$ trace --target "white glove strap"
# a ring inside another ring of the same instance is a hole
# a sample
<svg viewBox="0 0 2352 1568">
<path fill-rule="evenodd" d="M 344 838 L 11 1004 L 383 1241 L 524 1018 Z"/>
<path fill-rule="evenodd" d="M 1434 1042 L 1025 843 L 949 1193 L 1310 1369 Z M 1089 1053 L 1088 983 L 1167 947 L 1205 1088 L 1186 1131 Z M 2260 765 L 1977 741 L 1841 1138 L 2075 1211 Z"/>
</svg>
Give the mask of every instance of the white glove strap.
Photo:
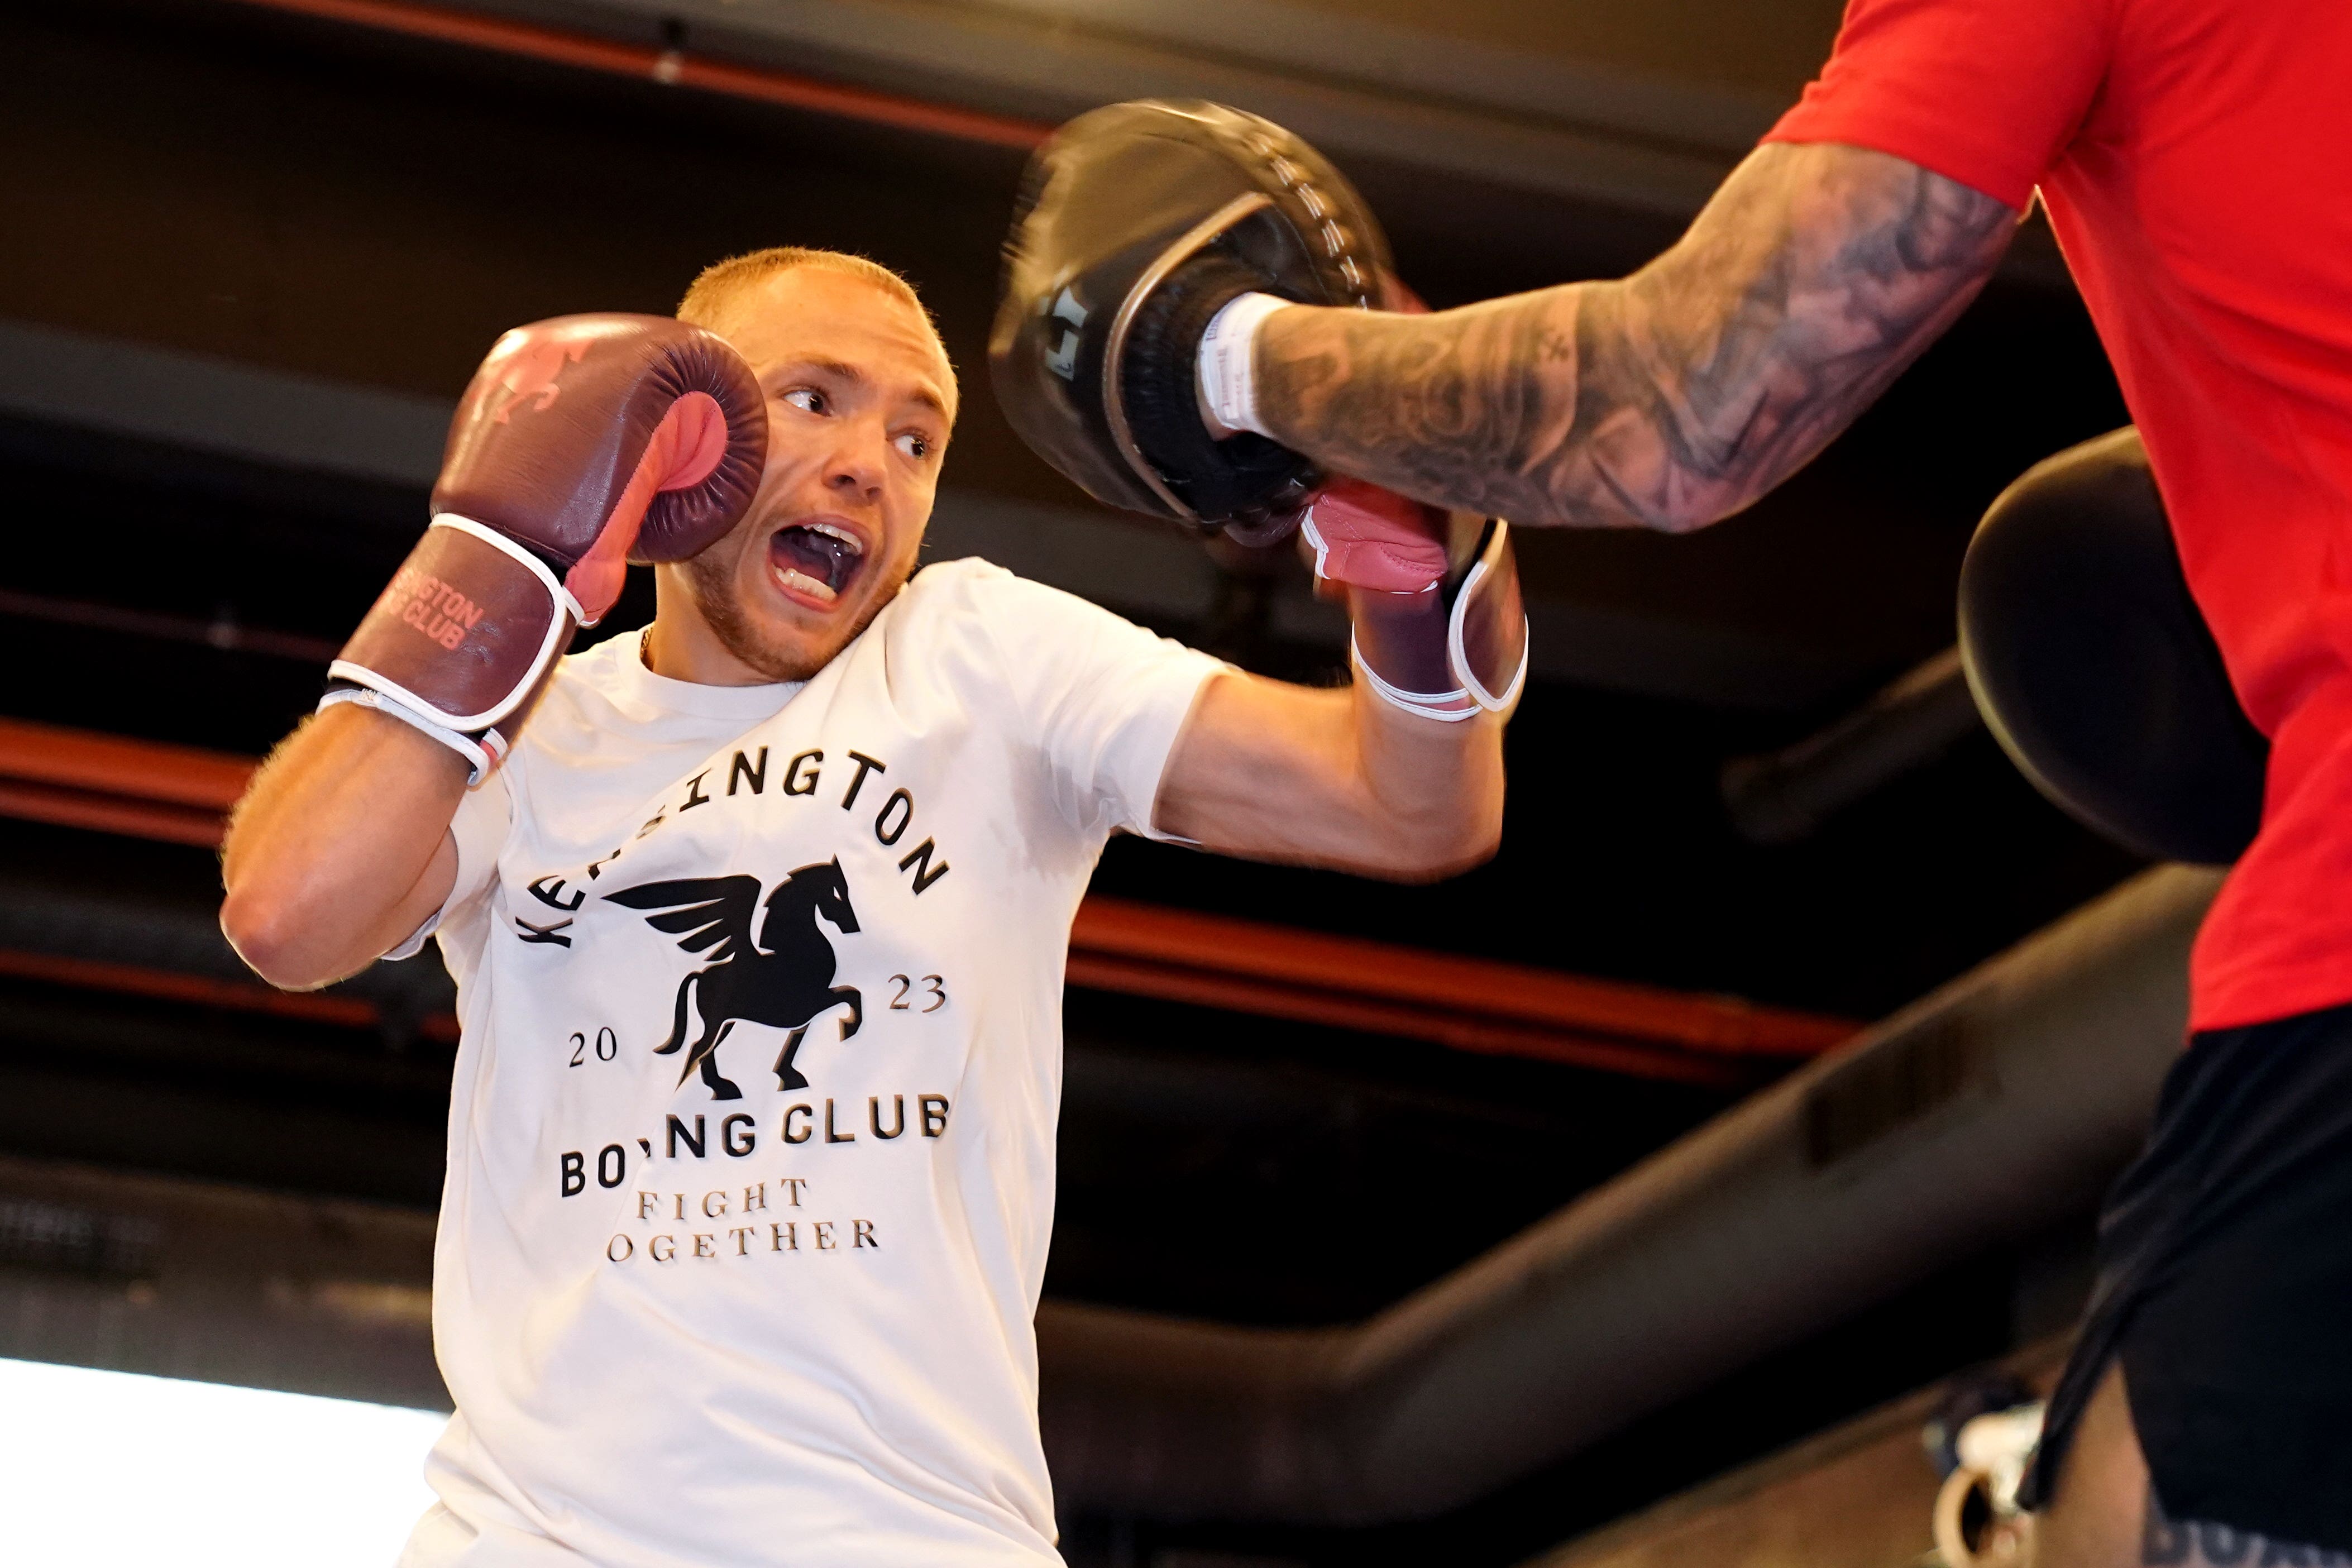
<svg viewBox="0 0 2352 1568">
<path fill-rule="evenodd" d="M 1391 622 L 1381 611 L 1385 596 L 1359 589 L 1351 591 L 1351 655 L 1361 679 L 1382 700 L 1405 711 L 1439 721 L 1457 722 L 1484 711 L 1509 717 L 1522 693 L 1528 667 L 1529 639 L 1507 523 L 1496 521 L 1455 594 L 1438 635 L 1444 639 L 1442 674 L 1423 641 L 1436 629 L 1421 621 Z M 1364 655 L 1366 626 L 1376 628 L 1374 642 L 1394 670 L 1419 671 L 1414 679 L 1444 690 L 1411 690 L 1382 676 Z"/>
<path fill-rule="evenodd" d="M 479 736 L 469 736 L 450 729 L 415 709 L 373 689 L 354 686 L 331 689 L 321 698 L 315 711 L 322 712 L 334 706 L 346 703 L 361 705 L 403 721 L 454 750 L 468 762 L 471 771 L 467 783 L 469 788 L 480 783 L 504 760 L 509 745 L 495 729 L 483 731 Z"/>
<path fill-rule="evenodd" d="M 1311 505 L 1300 519 L 1300 534 L 1313 552 L 1312 573 L 1319 584 L 1329 580 L 1327 565 L 1329 547 L 1317 523 Z"/>
<path fill-rule="evenodd" d="M 1448 693 L 1423 694 L 1405 691 L 1382 678 L 1364 660 L 1360 648 L 1351 638 L 1351 661 L 1360 679 L 1381 700 L 1402 710 L 1416 716 L 1446 723 L 1459 722 L 1475 717 L 1485 710 L 1467 690 L 1459 689 Z"/>
<path fill-rule="evenodd" d="M 1254 342 L 1265 318 L 1294 302 L 1258 291 L 1241 295 L 1225 305 L 1212 319 L 1202 340 L 1198 362 L 1199 383 L 1205 404 L 1217 421 L 1229 429 L 1268 435 L 1257 418 L 1254 362 Z"/>
</svg>

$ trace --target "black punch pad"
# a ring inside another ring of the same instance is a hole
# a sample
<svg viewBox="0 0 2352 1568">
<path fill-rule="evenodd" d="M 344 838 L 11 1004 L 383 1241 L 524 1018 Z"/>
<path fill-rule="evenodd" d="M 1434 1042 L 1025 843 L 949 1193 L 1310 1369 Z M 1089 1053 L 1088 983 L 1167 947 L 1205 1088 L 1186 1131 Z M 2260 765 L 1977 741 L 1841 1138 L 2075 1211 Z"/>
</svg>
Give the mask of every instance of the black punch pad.
<svg viewBox="0 0 2352 1568">
<path fill-rule="evenodd" d="M 2190 595 L 2139 434 L 2128 426 L 2040 463 L 1996 500 L 1975 532 L 1962 568 L 1958 596 L 1959 645 L 1967 678 L 1987 723 L 2017 765 L 2044 795 L 2085 824 L 2147 857 L 2216 865 L 2234 860 L 2252 839 L 2260 820 L 2268 745 L 2239 706 L 2212 637 Z"/>
</svg>

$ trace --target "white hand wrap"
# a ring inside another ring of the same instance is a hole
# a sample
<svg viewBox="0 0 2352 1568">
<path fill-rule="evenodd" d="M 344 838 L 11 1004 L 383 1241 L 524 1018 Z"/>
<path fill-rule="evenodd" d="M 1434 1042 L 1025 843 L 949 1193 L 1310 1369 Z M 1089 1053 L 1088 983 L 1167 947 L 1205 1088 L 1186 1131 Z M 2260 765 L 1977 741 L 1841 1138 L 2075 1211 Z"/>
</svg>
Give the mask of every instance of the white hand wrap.
<svg viewBox="0 0 2352 1568">
<path fill-rule="evenodd" d="M 1294 303 L 1272 295 L 1253 291 L 1232 300 L 1213 317 L 1202 339 L 1198 358 L 1199 384 L 1205 405 L 1215 419 L 1229 430 L 1267 435 L 1257 416 L 1254 361 L 1255 340 L 1266 317 Z"/>
</svg>

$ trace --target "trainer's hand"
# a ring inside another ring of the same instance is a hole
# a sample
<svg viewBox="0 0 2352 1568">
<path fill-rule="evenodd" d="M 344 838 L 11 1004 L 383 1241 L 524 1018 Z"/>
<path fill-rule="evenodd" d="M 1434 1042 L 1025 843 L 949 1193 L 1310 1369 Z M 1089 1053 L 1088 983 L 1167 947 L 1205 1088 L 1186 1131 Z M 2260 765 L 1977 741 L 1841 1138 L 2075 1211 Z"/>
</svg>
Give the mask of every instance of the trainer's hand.
<svg viewBox="0 0 2352 1568">
<path fill-rule="evenodd" d="M 1139 101 L 1097 109 L 1066 124 L 1032 159 L 1005 250 L 1004 290 L 989 344 L 991 371 L 1001 407 L 1028 445 L 1071 479 L 1108 504 L 1187 522 L 1252 532 L 1272 514 L 1294 509 L 1318 476 L 1307 459 L 1261 435 L 1213 428 L 1202 398 L 1202 373 L 1219 341 L 1241 341 L 1243 324 L 1292 301 L 1369 309 L 1387 264 L 1386 242 L 1369 208 L 1335 166 L 1294 134 L 1255 116 L 1212 103 Z M 1247 354 L 1232 368 L 1246 379 Z"/>
</svg>

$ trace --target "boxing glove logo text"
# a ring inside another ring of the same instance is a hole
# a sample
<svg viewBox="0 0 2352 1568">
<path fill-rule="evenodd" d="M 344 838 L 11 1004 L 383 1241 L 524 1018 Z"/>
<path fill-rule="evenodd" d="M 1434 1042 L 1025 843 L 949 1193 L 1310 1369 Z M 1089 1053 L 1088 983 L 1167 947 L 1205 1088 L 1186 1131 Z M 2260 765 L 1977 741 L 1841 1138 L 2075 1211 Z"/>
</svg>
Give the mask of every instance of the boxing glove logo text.
<svg viewBox="0 0 2352 1568">
<path fill-rule="evenodd" d="M 446 650 L 455 651 L 482 618 L 483 607 L 448 582 L 408 565 L 400 567 L 378 602 L 379 612 L 394 616 Z"/>
</svg>

